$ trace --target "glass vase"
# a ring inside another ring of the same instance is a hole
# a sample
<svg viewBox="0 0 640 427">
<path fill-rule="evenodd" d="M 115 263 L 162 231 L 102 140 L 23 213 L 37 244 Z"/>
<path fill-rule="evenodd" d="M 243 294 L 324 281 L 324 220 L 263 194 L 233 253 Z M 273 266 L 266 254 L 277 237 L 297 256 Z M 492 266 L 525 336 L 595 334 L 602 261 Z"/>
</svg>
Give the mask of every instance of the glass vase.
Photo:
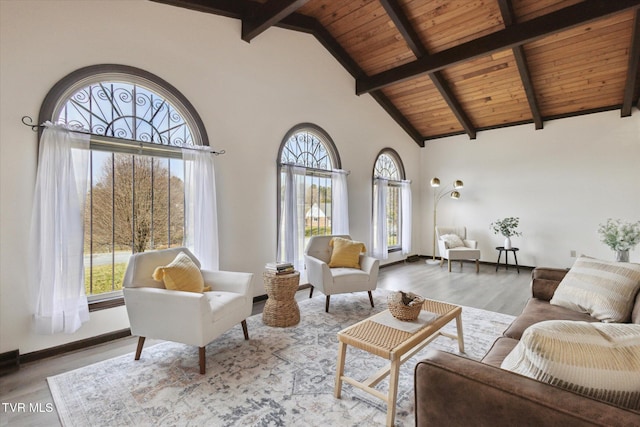
<svg viewBox="0 0 640 427">
<path fill-rule="evenodd" d="M 629 251 L 628 249 L 626 250 L 617 250 L 616 253 L 616 261 L 619 262 L 629 262 Z"/>
</svg>

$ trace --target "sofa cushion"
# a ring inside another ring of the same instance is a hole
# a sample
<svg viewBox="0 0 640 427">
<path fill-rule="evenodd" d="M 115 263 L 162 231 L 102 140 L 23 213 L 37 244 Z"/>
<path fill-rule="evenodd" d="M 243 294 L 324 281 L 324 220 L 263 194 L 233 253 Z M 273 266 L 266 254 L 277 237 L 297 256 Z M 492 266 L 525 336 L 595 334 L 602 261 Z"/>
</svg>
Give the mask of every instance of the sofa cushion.
<svg viewBox="0 0 640 427">
<path fill-rule="evenodd" d="M 238 293 L 221 291 L 215 291 L 211 292 L 206 292 L 205 294 L 211 308 L 211 321 L 216 322 L 226 318 L 234 317 L 234 313 L 242 312 L 247 305 L 246 296 Z"/>
<path fill-rule="evenodd" d="M 538 323 L 527 329 L 519 342 L 501 364 L 501 368 L 565 389 L 627 408 L 636 410 L 640 409 L 640 325 L 613 323 L 595 323 L 553 320 Z"/>
<path fill-rule="evenodd" d="M 636 296 L 634 306 L 632 310 L 631 323 L 638 324 L 640 324 L 640 290 Z"/>
<path fill-rule="evenodd" d="M 504 333 L 504 336 L 518 340 L 521 339 L 523 332 L 530 326 L 536 323 L 547 320 L 571 320 L 580 321 L 595 322 L 598 320 L 585 313 L 580 313 L 560 306 L 552 305 L 547 301 L 531 297 L 525 306 L 522 312 L 511 324 Z"/>
<path fill-rule="evenodd" d="M 587 313 L 599 320 L 605 322 L 628 322 L 630 319 L 635 297 L 640 287 L 640 264 L 604 261 L 592 258 L 580 256 L 558 286 L 550 303 L 577 311 Z"/>
<path fill-rule="evenodd" d="M 519 341 L 511 338 L 503 337 L 499 337 L 493 344 L 491 348 L 483 358 L 482 363 L 497 367 L 500 367 L 502 363 L 506 357 L 513 349 L 517 345 Z"/>
<path fill-rule="evenodd" d="M 329 243 L 329 245 L 333 248 L 329 265 L 330 268 L 337 268 L 342 267 L 360 269 L 359 258 L 360 254 L 366 251 L 365 245 L 361 242 L 353 241 L 348 239 L 337 237 L 333 237 Z"/>
</svg>

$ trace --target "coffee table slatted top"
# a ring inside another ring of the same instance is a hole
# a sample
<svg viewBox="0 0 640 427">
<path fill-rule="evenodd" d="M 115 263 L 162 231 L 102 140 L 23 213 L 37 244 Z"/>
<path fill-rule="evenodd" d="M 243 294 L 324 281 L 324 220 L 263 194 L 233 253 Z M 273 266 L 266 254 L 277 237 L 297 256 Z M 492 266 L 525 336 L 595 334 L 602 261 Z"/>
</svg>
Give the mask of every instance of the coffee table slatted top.
<svg viewBox="0 0 640 427">
<path fill-rule="evenodd" d="M 393 360 L 400 357 L 419 343 L 436 332 L 461 313 L 462 307 L 451 304 L 427 299 L 424 303 L 422 309 L 439 315 L 436 319 L 415 332 L 408 332 L 383 325 L 370 319 L 366 319 L 351 326 L 339 332 L 338 337 L 341 342 L 348 344 L 389 360 Z"/>
</svg>

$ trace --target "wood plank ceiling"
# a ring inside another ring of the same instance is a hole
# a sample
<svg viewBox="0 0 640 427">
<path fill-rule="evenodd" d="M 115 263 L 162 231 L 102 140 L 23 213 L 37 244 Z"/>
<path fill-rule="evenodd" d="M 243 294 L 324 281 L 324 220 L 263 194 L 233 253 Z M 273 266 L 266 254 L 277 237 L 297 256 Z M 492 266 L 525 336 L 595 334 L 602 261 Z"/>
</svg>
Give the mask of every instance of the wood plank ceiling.
<svg viewBox="0 0 640 427">
<path fill-rule="evenodd" d="M 356 95 L 370 94 L 421 147 L 426 140 L 464 133 L 474 140 L 477 131 L 532 122 L 536 129 L 542 129 L 546 120 L 619 108 L 622 117 L 631 116 L 634 105 L 640 109 L 640 0 L 285 0 L 151 0 L 158 2 L 242 20 L 241 39 L 249 42 L 273 25 L 314 35 L 354 78 Z"/>
</svg>

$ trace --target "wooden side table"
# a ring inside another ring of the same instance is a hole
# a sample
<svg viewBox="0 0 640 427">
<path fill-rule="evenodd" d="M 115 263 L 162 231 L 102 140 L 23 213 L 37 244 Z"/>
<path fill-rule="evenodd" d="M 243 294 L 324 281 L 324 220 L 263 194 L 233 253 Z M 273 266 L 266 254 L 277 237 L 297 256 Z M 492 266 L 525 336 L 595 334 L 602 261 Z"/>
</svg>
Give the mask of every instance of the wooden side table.
<svg viewBox="0 0 640 427">
<path fill-rule="evenodd" d="M 500 264 L 500 260 L 503 250 L 505 253 L 505 259 L 504 266 L 505 264 L 505 269 L 508 270 L 508 255 L 509 251 L 512 251 L 513 253 L 518 274 L 519 274 L 519 267 L 517 257 L 517 251 L 519 251 L 519 248 L 514 247 L 507 249 L 506 249 L 502 246 L 498 247 L 496 247 L 496 250 L 500 251 L 499 252 L 498 261 L 497 259 L 496 267 L 496 271 L 498 271 L 498 268 Z"/>
<path fill-rule="evenodd" d="M 286 327 L 298 324 L 300 320 L 300 313 L 298 305 L 295 299 L 295 294 L 298 289 L 300 272 L 296 271 L 288 274 L 276 274 L 272 272 L 266 271 L 263 274 L 264 284 L 268 297 L 263 310 L 263 323 L 269 326 L 280 327 Z"/>
</svg>

